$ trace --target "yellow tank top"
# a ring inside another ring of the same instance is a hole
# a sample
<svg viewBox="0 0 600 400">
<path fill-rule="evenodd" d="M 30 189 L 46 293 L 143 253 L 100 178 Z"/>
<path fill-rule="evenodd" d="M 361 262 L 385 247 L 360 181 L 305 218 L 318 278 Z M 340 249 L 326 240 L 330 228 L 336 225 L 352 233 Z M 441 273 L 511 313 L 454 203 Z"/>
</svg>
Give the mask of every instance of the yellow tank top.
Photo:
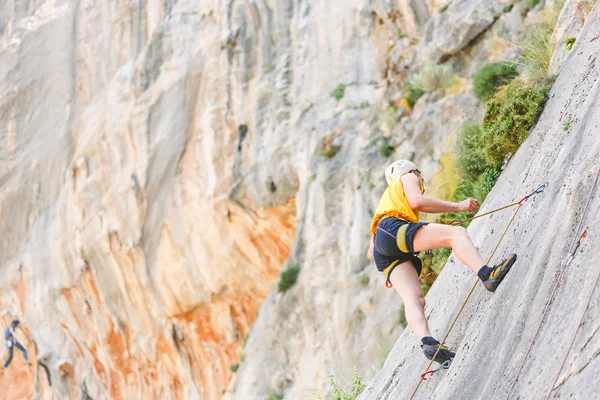
<svg viewBox="0 0 600 400">
<path fill-rule="evenodd" d="M 371 233 L 375 234 L 377 225 L 383 218 L 394 217 L 411 222 L 419 222 L 420 212 L 412 209 L 409 204 L 404 192 L 403 186 L 399 178 L 390 184 L 382 196 L 375 213 L 371 226 Z M 424 190 L 422 182 L 420 182 L 420 187 L 422 193 Z"/>
</svg>

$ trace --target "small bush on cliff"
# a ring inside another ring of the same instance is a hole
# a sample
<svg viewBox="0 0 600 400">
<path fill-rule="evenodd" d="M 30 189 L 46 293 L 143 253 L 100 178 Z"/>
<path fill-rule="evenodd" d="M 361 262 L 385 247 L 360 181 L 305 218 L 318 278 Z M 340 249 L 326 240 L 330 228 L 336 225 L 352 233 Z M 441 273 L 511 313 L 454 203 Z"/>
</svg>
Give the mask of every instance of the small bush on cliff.
<svg viewBox="0 0 600 400">
<path fill-rule="evenodd" d="M 483 140 L 485 144 L 483 156 L 487 163 L 486 167 L 500 168 L 507 155 L 515 152 L 527 136 L 530 129 L 535 123 L 547 98 L 550 87 L 549 85 L 527 87 L 521 80 L 517 80 L 504 87 L 487 103 L 483 121 Z"/>
<path fill-rule="evenodd" d="M 239 368 L 239 363 L 235 363 L 233 364 L 229 367 L 230 371 L 235 373 Z"/>
<path fill-rule="evenodd" d="M 330 374 L 330 382 L 333 389 L 334 394 L 331 400 L 354 400 L 363 392 L 366 387 L 366 384 L 363 384 L 361 379 L 355 370 L 354 375 L 354 379 L 351 387 L 349 391 L 343 388 L 340 384 L 335 382 L 334 377 Z"/>
<path fill-rule="evenodd" d="M 300 271 L 300 267 L 296 265 L 290 265 L 287 269 L 282 272 L 278 284 L 278 292 L 285 292 L 296 283 Z"/>
<path fill-rule="evenodd" d="M 570 37 L 566 39 L 565 38 L 565 43 L 566 49 L 570 51 L 575 43 L 576 40 L 575 37 Z"/>
<path fill-rule="evenodd" d="M 508 83 L 516 77 L 518 73 L 516 64 L 508 62 L 494 62 L 483 65 L 474 75 L 473 78 L 473 87 L 476 97 L 482 100 L 486 100 L 495 93 L 499 87 Z"/>
<path fill-rule="evenodd" d="M 390 146 L 388 141 L 387 140 L 383 140 L 383 141 L 379 148 L 379 151 L 382 157 L 387 158 L 391 156 L 392 155 L 394 151 L 394 147 Z"/>
<path fill-rule="evenodd" d="M 406 99 L 411 108 L 414 107 L 415 104 L 420 97 L 425 93 L 417 84 L 410 82 L 405 85 L 403 90 L 404 94 L 404 96 Z"/>
<path fill-rule="evenodd" d="M 283 392 L 272 389 L 269 389 L 267 392 L 267 396 L 266 400 L 283 400 L 284 398 L 284 394 Z"/>
<path fill-rule="evenodd" d="M 344 97 L 345 93 L 345 85 L 341 83 L 329 94 L 337 101 L 339 101 Z"/>
</svg>

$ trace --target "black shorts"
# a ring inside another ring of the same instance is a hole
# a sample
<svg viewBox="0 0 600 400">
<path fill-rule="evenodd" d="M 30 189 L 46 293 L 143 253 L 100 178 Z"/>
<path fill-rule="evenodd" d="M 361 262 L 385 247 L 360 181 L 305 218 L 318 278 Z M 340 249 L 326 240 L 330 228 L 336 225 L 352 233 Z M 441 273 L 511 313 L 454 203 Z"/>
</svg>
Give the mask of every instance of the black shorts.
<svg viewBox="0 0 600 400">
<path fill-rule="evenodd" d="M 414 252 L 413 243 L 414 237 L 418 229 L 429 223 L 423 222 L 409 222 L 393 217 L 389 217 L 380 221 L 377 226 L 373 254 L 376 266 L 380 272 L 397 260 L 397 265 L 411 260 L 419 276 L 422 268 L 421 262 Z"/>
</svg>

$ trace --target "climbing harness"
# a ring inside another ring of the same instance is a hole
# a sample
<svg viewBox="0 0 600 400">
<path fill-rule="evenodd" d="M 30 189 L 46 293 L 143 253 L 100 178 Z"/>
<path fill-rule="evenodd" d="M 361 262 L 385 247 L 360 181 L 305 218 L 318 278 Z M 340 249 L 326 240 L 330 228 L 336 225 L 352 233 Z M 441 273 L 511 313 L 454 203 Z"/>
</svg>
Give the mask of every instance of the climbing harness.
<svg viewBox="0 0 600 400">
<path fill-rule="evenodd" d="M 506 399 L 509 399 L 512 392 L 530 352 L 543 324 L 546 315 L 553 300 L 559 285 L 566 271 L 566 268 L 572 260 L 576 250 L 579 246 L 581 241 L 587 234 L 587 229 L 582 232 L 582 233 L 577 241 L 574 241 L 571 245 L 567 256 L 561 263 L 562 268 L 558 277 L 554 285 L 553 289 L 542 313 L 540 321 L 516 374 L 507 394 Z M 592 198 L 600 176 L 600 169 L 599 169 L 586 204 L 578 227 L 575 232 L 580 231 L 584 223 L 590 204 Z M 557 376 L 548 395 L 549 396 L 552 391 L 568 355 L 573 344 L 572 342 L 563 361 Z M 584 311 L 584 315 L 589 305 L 589 299 Z M 597 280 L 592 289 L 593 294 Z M 577 331 L 573 337 L 573 342 L 576 335 Z M 579 329 L 578 325 L 577 332 Z"/>
<path fill-rule="evenodd" d="M 548 183 L 546 182 L 537 187 L 534 191 L 517 202 L 508 205 L 491 211 L 462 221 L 464 222 L 478 218 L 516 205 L 517 207 L 499 240 L 485 264 L 489 264 L 513 222 L 518 212 L 522 206 L 528 199 L 536 194 L 541 193 L 548 187 Z M 478 278 L 474 283 L 466 298 L 463 302 L 457 314 L 441 342 L 439 347 L 443 346 L 471 296 L 480 281 Z M 415 396 L 423 380 L 421 379 L 415 389 L 410 398 L 412 400 Z M 428 372 L 431 367 L 439 351 L 439 348 L 427 367 Z"/>
<path fill-rule="evenodd" d="M 438 367 L 438 368 L 431 370 L 429 370 L 421 374 L 421 379 L 425 381 L 429 378 L 427 377 L 432 377 L 434 374 L 442 369 L 449 369 L 451 364 L 451 360 L 447 360 Z"/>
</svg>

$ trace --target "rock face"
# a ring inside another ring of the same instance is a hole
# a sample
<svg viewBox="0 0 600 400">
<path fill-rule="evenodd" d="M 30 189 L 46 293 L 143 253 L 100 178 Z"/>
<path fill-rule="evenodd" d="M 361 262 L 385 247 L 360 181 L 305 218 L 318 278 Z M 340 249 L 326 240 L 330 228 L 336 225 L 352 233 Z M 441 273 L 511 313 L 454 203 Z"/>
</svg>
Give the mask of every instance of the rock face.
<svg viewBox="0 0 600 400">
<path fill-rule="evenodd" d="M 269 1 L 163 1 L 17 0 L 0 4 L 0 304 L 4 327 L 16 316 L 24 322 L 18 338 L 29 350 L 32 366 L 22 364 L 20 352 L 0 378 L 0 389 L 12 398 L 130 398 L 217 399 L 227 387 L 226 398 L 265 398 L 271 389 L 293 400 L 328 391 L 328 375 L 349 379 L 355 367 L 362 377 L 374 375 L 402 329 L 398 322 L 399 298 L 386 289 L 367 256 L 370 217 L 385 184 L 380 173 L 393 158 L 415 158 L 432 177 L 441 153 L 438 141 L 448 145 L 464 120 L 481 114 L 481 104 L 470 94 L 468 84 L 445 97 L 440 91 L 426 94 L 385 139 L 379 128 L 390 103 L 398 102 L 403 84 L 427 65 L 443 60 L 466 82 L 477 65 L 515 52 L 497 45 L 492 52 L 481 34 L 517 27 L 523 20 L 518 3 L 510 14 L 499 14 L 515 1 L 453 1 L 443 14 L 436 0 Z M 272 289 L 282 265 L 300 265 L 298 283 L 283 294 Z M 580 111 L 589 100 L 574 90 L 572 110 Z M 379 147 L 387 140 L 396 148 L 392 157 L 381 156 Z M 583 51 L 598 43 L 578 39 L 574 50 Z M 325 157 L 316 154 L 328 146 L 336 150 Z M 588 73 L 588 83 L 595 75 L 576 69 L 571 75 Z M 233 381 L 230 367 L 240 361 Z M 379 393 L 377 379 L 368 393 Z M 387 365 L 400 353 L 398 344 Z M 587 17 L 588 30 L 596 29 Z"/>
<path fill-rule="evenodd" d="M 258 181 L 242 155 L 241 125 L 249 123 L 244 115 L 233 109 L 230 65 L 220 24 L 228 20 L 218 4 L 147 2 L 48 1 L 38 5 L 26 0 L 2 4 L 2 35 L 0 59 L 1 103 L 1 251 L 0 305 L 5 326 L 16 316 L 21 318 L 34 367 L 20 366 L 19 353 L 0 381 L 11 397 L 77 398 L 84 392 L 93 398 L 217 398 L 230 379 L 229 366 L 239 357 L 240 345 L 290 250 L 296 225 L 294 197 L 297 180 L 289 179 L 290 167 L 273 170 L 273 181 Z M 269 157 L 283 157 L 276 142 L 267 158 L 257 143 L 255 156 L 269 163 Z M 262 204 L 248 199 L 250 191 Z"/>
<path fill-rule="evenodd" d="M 600 50 L 600 5 L 596 4 L 578 35 L 577 42 L 567 57 L 538 123 L 510 162 L 483 206 L 481 211 L 490 210 L 519 199 L 541 183 L 549 182 L 548 189 L 523 205 L 494 258 L 498 261 L 504 253 L 517 252 L 519 258 L 500 288 L 492 295 L 479 285 L 448 338 L 447 344 L 458 352 L 450 369 L 437 374 L 419 388 L 415 399 L 487 398 L 534 399 L 545 398 L 550 392 L 554 378 L 559 377 L 550 398 L 597 398 L 600 386 L 593 377 L 595 368 L 599 365 L 600 344 L 598 312 L 600 305 L 599 287 L 595 286 L 598 271 L 590 266 L 596 258 L 595 251 L 598 241 L 593 229 L 600 220 L 600 186 L 593 186 L 600 169 L 600 146 L 597 130 L 600 125 L 600 71 L 597 58 Z M 408 330 L 399 339 L 385 364 L 360 399 L 410 399 L 427 364 L 418 347 L 418 338 Z M 444 336 L 475 279 L 453 256 L 427 296 L 427 313 L 430 325 L 437 336 Z M 490 255 L 512 214 L 506 211 L 488 218 L 474 221 L 468 229 L 483 254 Z M 589 231 L 563 274 L 562 263 L 585 226 Z M 568 348 L 580 322 L 590 295 L 591 300 L 570 353 Z M 549 300 L 551 302 L 538 334 L 535 335 Z M 561 371 L 559 366 L 568 353 L 566 365 Z M 584 215 L 585 206 L 590 196 L 589 212 Z"/>
</svg>

